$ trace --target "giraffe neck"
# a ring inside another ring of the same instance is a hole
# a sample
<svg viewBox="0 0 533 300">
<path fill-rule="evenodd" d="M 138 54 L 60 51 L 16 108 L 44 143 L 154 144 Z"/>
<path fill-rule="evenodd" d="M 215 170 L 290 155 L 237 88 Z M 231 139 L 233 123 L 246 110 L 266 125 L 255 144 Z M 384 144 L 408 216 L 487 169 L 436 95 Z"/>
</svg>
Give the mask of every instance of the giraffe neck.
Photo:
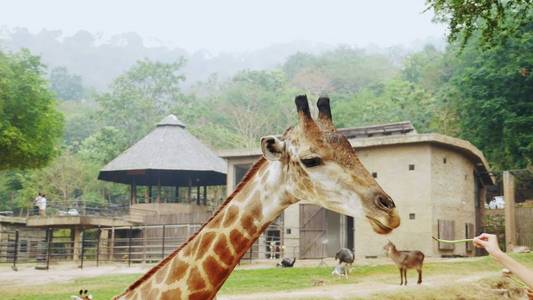
<svg viewBox="0 0 533 300">
<path fill-rule="evenodd" d="M 233 193 L 222 205 L 210 220 L 192 237 L 182 246 L 171 254 L 126 290 L 118 299 L 212 299 L 238 263 L 240 259 L 272 221 L 279 216 L 284 209 L 295 201 L 286 191 L 284 174 L 280 163 L 260 159 L 251 169 Z"/>
</svg>

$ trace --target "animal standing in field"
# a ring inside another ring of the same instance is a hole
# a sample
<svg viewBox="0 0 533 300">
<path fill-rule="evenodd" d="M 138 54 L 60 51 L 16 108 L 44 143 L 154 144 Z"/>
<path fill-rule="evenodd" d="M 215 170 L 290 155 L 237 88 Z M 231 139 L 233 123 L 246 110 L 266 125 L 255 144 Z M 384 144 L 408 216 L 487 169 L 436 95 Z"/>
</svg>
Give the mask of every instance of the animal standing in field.
<svg viewBox="0 0 533 300">
<path fill-rule="evenodd" d="M 336 253 L 335 258 L 335 260 L 338 260 L 338 264 L 332 273 L 332 275 L 343 276 L 347 278 L 351 270 L 352 265 L 354 261 L 354 254 L 350 249 L 346 248 L 342 248 Z"/>
<path fill-rule="evenodd" d="M 418 273 L 418 279 L 417 284 L 422 284 L 422 271 L 423 263 L 425 255 L 420 251 L 416 250 L 412 251 L 398 251 L 393 243 L 389 241 L 384 247 L 387 254 L 399 268 L 401 276 L 401 285 L 407 285 L 407 278 L 406 273 L 407 269 L 416 269 Z"/>
<path fill-rule="evenodd" d="M 80 290 L 79 293 L 79 295 L 73 296 L 71 296 L 71 300 L 91 300 L 93 299 L 92 295 L 88 294 L 88 290 Z"/>
<path fill-rule="evenodd" d="M 289 267 L 293 267 L 296 260 L 296 258 L 293 258 L 292 260 L 289 258 L 283 258 L 281 262 L 277 264 L 277 267 L 282 267 L 284 268 Z"/>
<path fill-rule="evenodd" d="M 354 150 L 346 138 L 336 131 L 331 119 L 329 98 L 320 98 L 317 103 L 319 113 L 318 120 L 313 120 L 306 96 L 298 96 L 295 100 L 299 122 L 297 126 L 287 129 L 282 136 L 268 136 L 261 138 L 260 144 L 263 155 L 251 168 L 233 192 L 221 205 L 211 218 L 188 240 L 126 289 L 123 293 L 114 299 L 130 299 L 212 299 L 245 253 L 269 225 L 289 206 L 303 199 L 341 214 L 352 216 L 359 215 L 365 216 L 376 233 L 387 234 L 400 225 L 400 219 L 393 201 L 383 190 L 358 159 Z"/>
</svg>

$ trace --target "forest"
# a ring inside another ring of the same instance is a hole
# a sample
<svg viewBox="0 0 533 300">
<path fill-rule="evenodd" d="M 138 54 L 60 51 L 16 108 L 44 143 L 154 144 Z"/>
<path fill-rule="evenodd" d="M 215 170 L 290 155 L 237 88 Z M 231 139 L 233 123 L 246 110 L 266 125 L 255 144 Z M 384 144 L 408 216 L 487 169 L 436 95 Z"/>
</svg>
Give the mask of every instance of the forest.
<svg viewBox="0 0 533 300">
<path fill-rule="evenodd" d="M 99 169 L 150 131 L 160 119 L 173 112 L 190 131 L 213 149 L 255 148 L 261 135 L 278 134 L 294 123 L 293 98 L 306 93 L 311 100 L 323 94 L 331 97 L 335 125 L 340 128 L 409 120 L 419 132 L 435 132 L 468 140 L 485 153 L 494 173 L 531 166 L 533 158 L 533 11 L 529 1 L 509 1 L 514 7 L 497 8 L 481 7 L 492 13 L 487 14 L 453 6 L 454 1 L 427 1 L 441 21 L 450 24 L 449 40 L 444 47 L 430 43 L 417 49 L 368 49 L 345 45 L 330 47 L 311 46 L 295 51 L 293 46 L 250 53 L 243 57 L 227 55 L 209 58 L 188 54 L 184 51 L 145 47 L 139 37 L 131 34 L 124 37 L 142 53 L 144 57 L 134 58 L 135 49 L 124 54 L 119 44 L 95 46 L 95 37 L 85 31 L 59 41 L 56 32 L 33 34 L 20 29 L 0 40 L 0 204 L 0 211 L 30 206 L 37 192 L 45 191 L 51 201 L 68 201 L 78 199 L 93 203 L 115 201 L 126 194 L 127 187 L 100 182 L 96 179 Z M 88 60 L 68 59 L 77 55 Z"/>
</svg>

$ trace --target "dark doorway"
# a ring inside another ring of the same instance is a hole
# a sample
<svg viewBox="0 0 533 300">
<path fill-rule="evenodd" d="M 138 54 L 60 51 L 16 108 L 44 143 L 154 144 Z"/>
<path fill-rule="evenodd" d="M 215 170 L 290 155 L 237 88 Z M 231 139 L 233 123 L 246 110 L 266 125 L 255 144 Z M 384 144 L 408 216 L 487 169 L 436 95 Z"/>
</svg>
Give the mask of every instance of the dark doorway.
<svg viewBox="0 0 533 300">
<path fill-rule="evenodd" d="M 350 249 L 355 252 L 354 245 L 354 218 L 350 216 L 346 216 L 346 248 Z"/>
</svg>

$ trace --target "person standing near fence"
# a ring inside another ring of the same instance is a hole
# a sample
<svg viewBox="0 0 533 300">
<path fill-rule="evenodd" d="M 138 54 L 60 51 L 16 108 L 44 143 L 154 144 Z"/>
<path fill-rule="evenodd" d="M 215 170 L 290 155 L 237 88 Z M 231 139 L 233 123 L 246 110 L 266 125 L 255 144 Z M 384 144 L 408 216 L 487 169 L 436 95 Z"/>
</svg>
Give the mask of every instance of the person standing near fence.
<svg viewBox="0 0 533 300">
<path fill-rule="evenodd" d="M 42 194 L 42 196 L 40 200 L 39 213 L 40 216 L 46 216 L 46 212 L 47 200 L 45 194 Z"/>
<path fill-rule="evenodd" d="M 42 195 L 43 194 L 39 192 L 37 197 L 34 199 L 33 204 L 33 209 L 32 214 L 34 215 L 38 215 L 36 214 L 40 213 L 40 206 Z"/>
</svg>

